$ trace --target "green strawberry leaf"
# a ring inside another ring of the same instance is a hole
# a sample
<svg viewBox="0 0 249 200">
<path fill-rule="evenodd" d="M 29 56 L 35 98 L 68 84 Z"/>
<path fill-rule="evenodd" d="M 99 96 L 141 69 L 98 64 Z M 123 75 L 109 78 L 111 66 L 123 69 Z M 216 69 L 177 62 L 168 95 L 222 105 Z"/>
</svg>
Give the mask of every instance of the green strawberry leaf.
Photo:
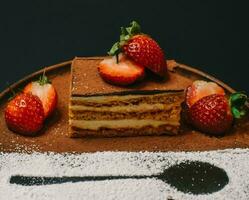
<svg viewBox="0 0 249 200">
<path fill-rule="evenodd" d="M 132 21 L 129 27 L 121 27 L 121 33 L 119 41 L 115 43 L 114 44 L 108 52 L 108 55 L 113 56 L 119 54 L 121 51 L 122 46 L 130 39 L 135 35 L 140 34 L 141 32 L 141 28 L 139 24 L 135 21 Z"/>
<path fill-rule="evenodd" d="M 233 116 L 235 117 L 233 118 L 239 119 L 246 115 L 248 111 L 248 99 L 247 95 L 243 92 L 234 92 L 230 97 L 229 102 Z"/>
<path fill-rule="evenodd" d="M 237 108 L 233 107 L 232 106 L 231 110 L 234 117 L 238 119 L 241 117 L 241 113 L 240 112 Z"/>
<path fill-rule="evenodd" d="M 129 24 L 132 25 L 126 29 L 130 29 L 128 30 L 130 31 L 127 30 L 127 32 L 131 35 L 136 35 L 140 33 L 141 33 L 141 28 L 139 24 L 135 21 L 133 21 Z"/>
<path fill-rule="evenodd" d="M 38 83 L 42 86 L 46 84 L 50 84 L 51 82 L 45 74 L 46 72 L 46 67 L 43 72 L 43 75 L 39 77 Z"/>
<path fill-rule="evenodd" d="M 108 50 L 108 55 L 112 55 L 111 56 L 118 54 L 119 50 L 120 50 L 120 46 L 119 42 L 118 42 L 114 43 L 114 44 L 110 50 L 109 52 Z"/>
<path fill-rule="evenodd" d="M 120 41 L 124 41 L 126 38 L 127 32 L 125 28 L 123 27 L 121 27 L 121 30 Z"/>
</svg>

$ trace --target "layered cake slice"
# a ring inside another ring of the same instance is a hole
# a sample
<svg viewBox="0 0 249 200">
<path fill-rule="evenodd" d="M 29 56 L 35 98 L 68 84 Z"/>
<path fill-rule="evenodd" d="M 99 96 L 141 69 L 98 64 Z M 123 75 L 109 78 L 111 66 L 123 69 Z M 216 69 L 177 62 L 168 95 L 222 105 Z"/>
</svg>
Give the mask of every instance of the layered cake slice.
<svg viewBox="0 0 249 200">
<path fill-rule="evenodd" d="M 131 86 L 118 86 L 110 84 L 104 81 L 100 76 L 97 69 L 99 64 L 104 58 L 75 58 L 72 64 L 72 72 L 71 93 L 69 115 L 70 133 L 71 137 L 96 136 L 104 137 L 123 136 L 156 135 L 169 134 L 173 135 L 178 133 L 180 125 L 181 104 L 184 100 L 184 89 L 191 84 L 189 80 L 170 71 L 167 80 L 153 80 L 148 77 L 144 80 Z"/>
</svg>

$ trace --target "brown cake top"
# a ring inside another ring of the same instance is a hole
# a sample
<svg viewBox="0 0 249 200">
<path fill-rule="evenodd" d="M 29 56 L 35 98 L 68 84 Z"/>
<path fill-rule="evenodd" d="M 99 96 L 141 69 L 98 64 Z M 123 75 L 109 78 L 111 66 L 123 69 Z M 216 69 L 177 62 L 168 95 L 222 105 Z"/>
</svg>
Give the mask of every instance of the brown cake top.
<svg viewBox="0 0 249 200">
<path fill-rule="evenodd" d="M 184 90 L 187 86 L 191 84 L 191 81 L 187 78 L 180 75 L 171 70 L 169 71 L 168 78 L 164 80 L 160 80 L 151 74 L 150 74 L 143 80 L 132 85 L 128 86 L 118 86 L 110 84 L 104 81 L 100 76 L 97 69 L 100 62 L 104 59 L 95 57 L 91 58 L 77 57 L 72 61 L 72 70 L 71 95 L 76 96 L 90 96 L 111 95 L 115 94 L 120 95 L 124 94 L 141 93 L 146 94 L 161 91 L 175 91 Z M 171 61 L 167 61 L 169 70 L 176 66 L 176 62 Z"/>
</svg>

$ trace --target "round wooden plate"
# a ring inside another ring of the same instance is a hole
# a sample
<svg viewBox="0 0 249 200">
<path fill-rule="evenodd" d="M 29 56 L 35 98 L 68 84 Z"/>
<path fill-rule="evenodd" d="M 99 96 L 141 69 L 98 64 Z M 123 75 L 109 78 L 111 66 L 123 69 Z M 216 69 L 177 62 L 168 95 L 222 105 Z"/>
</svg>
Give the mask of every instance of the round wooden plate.
<svg viewBox="0 0 249 200">
<path fill-rule="evenodd" d="M 210 150 L 230 148 L 242 148 L 249 147 L 249 119 L 247 118 L 240 122 L 236 122 L 233 129 L 224 136 L 218 137 L 212 137 L 191 129 L 190 127 L 184 127 L 182 133 L 176 136 L 155 136 L 133 137 L 111 138 L 80 138 L 74 139 L 68 137 L 68 131 L 69 127 L 68 122 L 68 109 L 70 89 L 70 69 L 71 61 L 69 61 L 54 65 L 46 68 L 46 72 L 48 76 L 52 81 L 57 90 L 59 99 L 57 109 L 55 113 L 50 118 L 46 120 L 43 130 L 35 137 L 27 137 L 19 135 L 8 130 L 5 123 L 4 116 L 4 108 L 10 94 L 10 89 L 7 89 L 0 93 L 0 109 L 1 113 L 0 118 L 0 152 L 31 152 L 35 151 L 42 152 L 50 151 L 55 152 L 74 152 L 78 153 L 83 152 L 108 151 L 189 151 Z M 170 70 L 191 80 L 201 79 L 214 81 L 221 85 L 229 94 L 235 91 L 232 88 L 213 77 L 203 72 L 191 67 L 171 61 L 168 61 L 170 65 Z M 43 69 L 28 76 L 12 85 L 11 88 L 15 90 L 20 89 L 29 81 L 36 80 L 38 76 L 42 74 Z M 92 57 L 89 59 L 99 59 L 99 57 Z"/>
</svg>

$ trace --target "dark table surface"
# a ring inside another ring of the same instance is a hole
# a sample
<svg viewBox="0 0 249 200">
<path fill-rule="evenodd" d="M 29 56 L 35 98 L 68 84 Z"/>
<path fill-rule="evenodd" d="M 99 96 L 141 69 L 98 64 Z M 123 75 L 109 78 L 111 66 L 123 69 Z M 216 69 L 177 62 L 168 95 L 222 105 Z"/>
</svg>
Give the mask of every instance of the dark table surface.
<svg viewBox="0 0 249 200">
<path fill-rule="evenodd" d="M 7 83 L 12 83 L 29 74 L 43 67 L 71 59 L 75 56 L 90 56 L 105 55 L 111 46 L 119 37 L 119 27 L 128 24 L 132 20 L 137 20 L 141 25 L 144 32 L 149 34 L 157 40 L 165 51 L 168 59 L 173 58 L 182 63 L 196 67 L 217 77 L 236 89 L 249 92 L 249 87 L 247 83 L 249 76 L 249 61 L 248 57 L 249 49 L 249 0 L 236 1 L 232 0 L 209 1 L 191 0 L 162 0 L 138 1 L 104 0 L 53 0 L 13 1 L 2 1 L 0 8 L 0 48 L 1 58 L 0 89 L 7 87 Z"/>
</svg>

